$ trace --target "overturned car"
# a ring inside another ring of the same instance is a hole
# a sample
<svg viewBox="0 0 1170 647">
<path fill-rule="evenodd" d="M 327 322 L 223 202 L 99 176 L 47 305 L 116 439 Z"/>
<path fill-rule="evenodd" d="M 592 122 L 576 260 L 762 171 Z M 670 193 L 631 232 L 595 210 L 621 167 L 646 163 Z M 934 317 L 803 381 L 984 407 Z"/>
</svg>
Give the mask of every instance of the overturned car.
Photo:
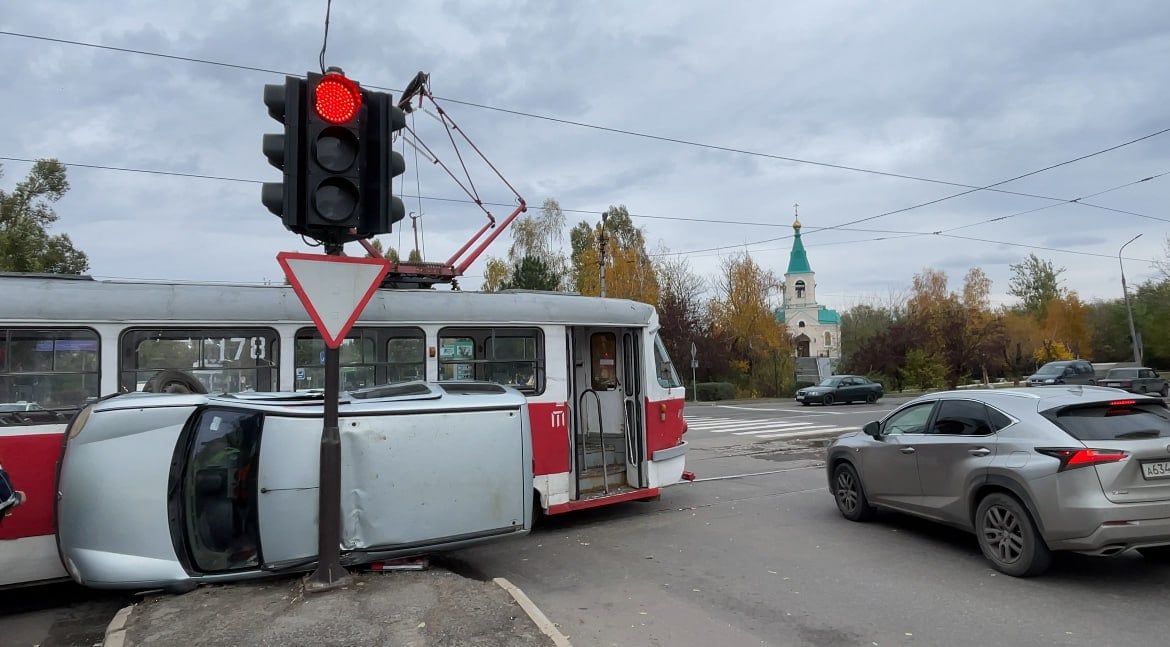
<svg viewBox="0 0 1170 647">
<path fill-rule="evenodd" d="M 59 550 L 67 572 L 80 584 L 98 588 L 189 588 L 195 584 L 254 578 L 277 573 L 313 570 L 317 559 L 319 462 L 324 406 L 320 393 L 245 393 L 230 395 L 131 393 L 96 402 L 84 409 L 68 427 L 60 467 L 57 515 Z M 347 566 L 458 548 L 528 532 L 532 522 L 532 454 L 525 397 L 512 389 L 493 384 L 460 382 L 410 382 L 342 394 L 339 420 L 342 457 L 341 508 L 341 562 Z"/>
</svg>

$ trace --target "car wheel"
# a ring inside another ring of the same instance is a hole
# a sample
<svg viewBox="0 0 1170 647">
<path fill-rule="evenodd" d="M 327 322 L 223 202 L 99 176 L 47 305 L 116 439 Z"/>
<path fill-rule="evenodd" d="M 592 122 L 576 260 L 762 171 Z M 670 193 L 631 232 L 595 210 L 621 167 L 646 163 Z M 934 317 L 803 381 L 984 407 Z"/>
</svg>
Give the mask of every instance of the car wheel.
<svg viewBox="0 0 1170 647">
<path fill-rule="evenodd" d="M 852 521 L 865 521 L 873 517 L 875 510 L 869 503 L 865 495 L 861 482 L 855 469 L 849 463 L 843 462 L 836 467 L 833 473 L 833 491 L 838 509 L 845 518 Z"/>
<path fill-rule="evenodd" d="M 159 371 L 150 378 L 143 387 L 143 392 L 162 393 L 185 393 L 204 394 L 208 391 L 197 378 L 189 373 L 179 370 L 165 369 Z"/>
<path fill-rule="evenodd" d="M 988 495 L 980 501 L 976 512 L 975 525 L 979 545 L 984 555 L 996 570 L 1017 577 L 1028 577 L 1042 574 L 1051 564 L 1051 553 L 1038 532 L 1030 516 L 1021 503 L 1007 494 L 997 492 Z"/>
<path fill-rule="evenodd" d="M 1170 545 L 1162 546 L 1139 548 L 1137 550 L 1144 558 L 1155 561 L 1166 563 L 1170 563 Z"/>
<path fill-rule="evenodd" d="M 877 395 L 873 393 L 868 393 L 865 400 L 867 404 L 873 404 L 878 400 Z"/>
<path fill-rule="evenodd" d="M 823 405 L 828 406 L 832 405 L 834 403 L 834 399 L 831 394 L 827 394 L 823 396 L 822 403 Z"/>
</svg>

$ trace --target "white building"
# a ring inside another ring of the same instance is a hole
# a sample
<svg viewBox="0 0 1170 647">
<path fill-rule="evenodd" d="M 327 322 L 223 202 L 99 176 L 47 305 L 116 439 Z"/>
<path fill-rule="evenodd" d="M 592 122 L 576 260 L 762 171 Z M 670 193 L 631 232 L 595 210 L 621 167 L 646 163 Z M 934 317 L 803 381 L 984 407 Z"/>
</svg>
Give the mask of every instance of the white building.
<svg viewBox="0 0 1170 647">
<path fill-rule="evenodd" d="M 819 364 L 824 365 L 817 372 L 822 375 L 830 373 L 840 357 L 840 317 L 837 312 L 817 303 L 815 274 L 811 268 L 801 238 L 801 224 L 798 218 L 793 222 L 794 238 L 786 273 L 782 308 L 775 310 L 775 316 L 779 322 L 786 323 L 795 341 L 795 355 L 799 358 L 829 358 Z M 799 369 L 801 363 L 798 359 L 798 372 L 806 372 Z"/>
</svg>

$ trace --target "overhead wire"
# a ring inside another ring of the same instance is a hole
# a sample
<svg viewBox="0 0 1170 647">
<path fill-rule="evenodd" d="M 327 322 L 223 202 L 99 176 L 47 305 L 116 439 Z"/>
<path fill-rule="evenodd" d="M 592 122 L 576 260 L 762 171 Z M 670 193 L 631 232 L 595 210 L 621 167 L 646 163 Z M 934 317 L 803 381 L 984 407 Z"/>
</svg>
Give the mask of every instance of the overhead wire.
<svg viewBox="0 0 1170 647">
<path fill-rule="evenodd" d="M 449 97 L 436 96 L 444 101 L 485 110 L 605 132 L 706 149 L 808 165 L 983 191 L 1061 202 L 1067 199 L 1025 192 L 1000 189 L 995 187 L 1011 180 L 987 186 L 980 186 L 938 179 L 807 159 L 715 144 L 706 143 L 550 116 Z M 301 76 L 297 73 L 267 68 L 157 52 L 19 32 L 0 30 L 1 35 L 173 60 L 240 70 L 288 76 Z M 370 88 L 401 93 L 401 89 L 368 84 Z M 1113 209 L 1082 201 L 1077 203 L 1083 206 L 1113 211 Z"/>
</svg>

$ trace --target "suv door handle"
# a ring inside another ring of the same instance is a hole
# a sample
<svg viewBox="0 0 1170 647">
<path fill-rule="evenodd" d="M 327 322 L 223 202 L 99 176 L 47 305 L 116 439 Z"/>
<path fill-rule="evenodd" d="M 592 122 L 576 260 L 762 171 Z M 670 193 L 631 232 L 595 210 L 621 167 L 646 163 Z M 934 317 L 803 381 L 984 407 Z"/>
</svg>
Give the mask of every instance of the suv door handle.
<svg viewBox="0 0 1170 647">
<path fill-rule="evenodd" d="M 900 452 L 904 454 L 911 454 L 915 453 L 916 450 L 912 447 L 905 447 L 900 449 Z"/>
<path fill-rule="evenodd" d="M 983 447 L 968 449 L 968 453 L 973 456 L 979 457 L 983 457 L 988 455 L 992 453 L 990 449 Z"/>
</svg>

